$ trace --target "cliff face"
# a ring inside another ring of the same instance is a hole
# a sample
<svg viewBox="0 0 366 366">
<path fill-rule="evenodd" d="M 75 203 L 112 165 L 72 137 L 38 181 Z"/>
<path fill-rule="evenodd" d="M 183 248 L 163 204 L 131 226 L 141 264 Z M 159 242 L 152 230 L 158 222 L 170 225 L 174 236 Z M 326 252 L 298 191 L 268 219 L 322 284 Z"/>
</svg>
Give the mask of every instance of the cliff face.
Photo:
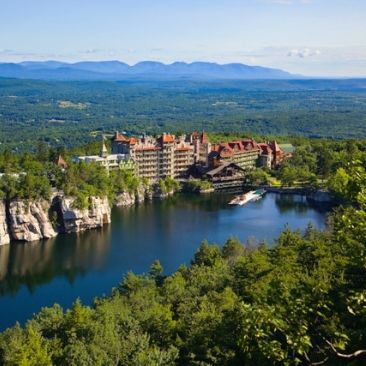
<svg viewBox="0 0 366 366">
<path fill-rule="evenodd" d="M 40 201 L 28 202 L 21 200 L 14 200 L 9 203 L 9 210 L 8 214 L 9 230 L 13 240 L 26 241 L 33 241 L 56 236 L 57 234 L 52 226 L 48 216 L 48 211 L 50 206 L 47 201 Z"/>
<path fill-rule="evenodd" d="M 141 185 L 138 188 L 135 192 L 122 192 L 118 194 L 115 200 L 115 204 L 117 207 L 122 206 L 128 206 L 132 205 L 136 203 L 141 203 L 145 201 L 146 200 L 151 200 L 152 198 L 152 191 L 148 188 L 145 187 Z"/>
<path fill-rule="evenodd" d="M 118 194 L 115 199 L 115 204 L 117 207 L 124 206 L 130 206 L 136 203 L 136 198 L 135 193 L 125 192 L 121 192 L 123 193 Z"/>
<path fill-rule="evenodd" d="M 5 201 L 4 200 L 0 200 L 0 245 L 7 244 L 11 243 L 10 242 L 10 235 L 9 235 L 7 222 L 6 209 Z"/>
<path fill-rule="evenodd" d="M 43 200 L 32 201 L 20 200 L 14 200 L 7 202 L 0 200 L 0 245 L 7 244 L 12 240 L 29 242 L 38 240 L 51 238 L 55 236 L 60 232 L 72 233 L 101 227 L 104 225 L 111 222 L 111 208 L 107 198 L 91 197 L 89 200 L 89 207 L 84 209 L 79 209 L 74 206 L 75 198 L 71 197 L 65 197 L 62 192 L 55 193 L 50 202 Z M 115 202 L 116 206 L 123 206 L 130 205 L 157 197 L 162 198 L 173 193 L 173 191 L 163 195 L 161 192 L 154 192 L 150 189 L 141 185 L 135 192 L 131 193 L 127 192 L 123 192 L 118 195 Z M 57 217 L 57 223 L 58 227 L 57 231 L 52 227 L 49 212 Z"/>
<path fill-rule="evenodd" d="M 75 198 L 71 197 L 60 197 L 60 207 L 64 228 L 66 233 L 83 231 L 84 230 L 102 227 L 105 224 L 111 222 L 111 209 L 107 198 L 90 197 L 89 207 L 85 209 L 78 209 L 73 207 L 74 205 Z"/>
</svg>

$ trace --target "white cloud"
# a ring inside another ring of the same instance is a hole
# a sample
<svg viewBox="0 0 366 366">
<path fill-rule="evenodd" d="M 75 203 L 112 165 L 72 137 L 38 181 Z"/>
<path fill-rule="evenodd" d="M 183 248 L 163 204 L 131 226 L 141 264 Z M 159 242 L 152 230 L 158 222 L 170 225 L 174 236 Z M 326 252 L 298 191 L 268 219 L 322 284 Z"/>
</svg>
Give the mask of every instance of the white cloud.
<svg viewBox="0 0 366 366">
<path fill-rule="evenodd" d="M 96 49 L 87 49 L 85 50 L 80 52 L 80 53 L 89 54 L 95 54 L 100 52 L 100 50 Z"/>
<path fill-rule="evenodd" d="M 293 49 L 291 49 L 287 54 L 288 57 L 295 57 L 304 58 L 308 57 L 319 56 L 321 53 L 321 51 L 317 49 L 313 50 L 308 48 L 303 49 L 299 49 L 295 48 Z"/>
</svg>

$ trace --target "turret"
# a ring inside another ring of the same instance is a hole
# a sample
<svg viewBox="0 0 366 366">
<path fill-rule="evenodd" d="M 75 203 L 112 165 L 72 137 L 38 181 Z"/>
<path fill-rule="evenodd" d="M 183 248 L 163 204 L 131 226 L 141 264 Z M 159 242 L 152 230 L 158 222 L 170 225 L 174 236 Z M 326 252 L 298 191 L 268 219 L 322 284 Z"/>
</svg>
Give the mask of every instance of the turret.
<svg viewBox="0 0 366 366">
<path fill-rule="evenodd" d="M 101 155 L 100 153 L 101 157 L 106 158 L 108 155 L 108 151 L 104 141 L 104 135 L 102 135 L 102 144 Z"/>
</svg>

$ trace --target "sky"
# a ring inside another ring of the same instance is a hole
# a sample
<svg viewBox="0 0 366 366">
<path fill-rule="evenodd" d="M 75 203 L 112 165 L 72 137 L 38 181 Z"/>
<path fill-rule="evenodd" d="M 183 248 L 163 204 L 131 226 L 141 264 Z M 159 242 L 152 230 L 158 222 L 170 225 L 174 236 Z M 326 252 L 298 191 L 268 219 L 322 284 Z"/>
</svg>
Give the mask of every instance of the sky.
<svg viewBox="0 0 366 366">
<path fill-rule="evenodd" d="M 0 62 L 18 62 L 26 60 L 58 60 L 70 62 L 85 60 L 118 60 L 132 64 L 146 59 L 168 63 L 176 61 L 206 61 L 222 63 L 234 62 L 280 68 L 293 73 L 311 76 L 343 77 L 366 76 L 366 0 L 0 0 Z"/>
</svg>

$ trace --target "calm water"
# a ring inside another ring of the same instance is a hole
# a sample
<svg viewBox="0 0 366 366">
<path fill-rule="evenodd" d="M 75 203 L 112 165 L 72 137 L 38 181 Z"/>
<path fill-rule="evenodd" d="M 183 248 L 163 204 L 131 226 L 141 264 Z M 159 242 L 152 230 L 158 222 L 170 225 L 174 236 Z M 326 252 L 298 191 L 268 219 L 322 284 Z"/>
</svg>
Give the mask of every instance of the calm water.
<svg viewBox="0 0 366 366">
<path fill-rule="evenodd" d="M 86 303 L 90 303 L 95 296 L 108 295 L 112 287 L 118 284 L 124 274 L 131 270 L 137 273 L 146 272 L 153 261 L 159 259 L 168 274 L 184 263 L 188 264 L 203 238 L 222 245 L 231 234 L 246 242 L 248 238 L 252 241 L 264 240 L 271 242 L 282 230 L 286 224 L 295 229 L 304 229 L 310 221 L 318 228 L 324 228 L 327 212 L 308 205 L 304 197 L 287 195 L 267 194 L 262 200 L 239 207 L 227 206 L 230 195 L 190 196 L 177 196 L 161 202 L 157 201 L 134 207 L 114 209 L 112 213 L 112 223 L 99 230 L 92 230 L 81 234 L 63 235 L 51 240 L 34 243 L 8 245 L 0 247 L 0 330 L 12 325 L 17 321 L 23 322 L 43 306 L 50 306 L 57 302 L 67 308 L 78 296 Z"/>
</svg>

